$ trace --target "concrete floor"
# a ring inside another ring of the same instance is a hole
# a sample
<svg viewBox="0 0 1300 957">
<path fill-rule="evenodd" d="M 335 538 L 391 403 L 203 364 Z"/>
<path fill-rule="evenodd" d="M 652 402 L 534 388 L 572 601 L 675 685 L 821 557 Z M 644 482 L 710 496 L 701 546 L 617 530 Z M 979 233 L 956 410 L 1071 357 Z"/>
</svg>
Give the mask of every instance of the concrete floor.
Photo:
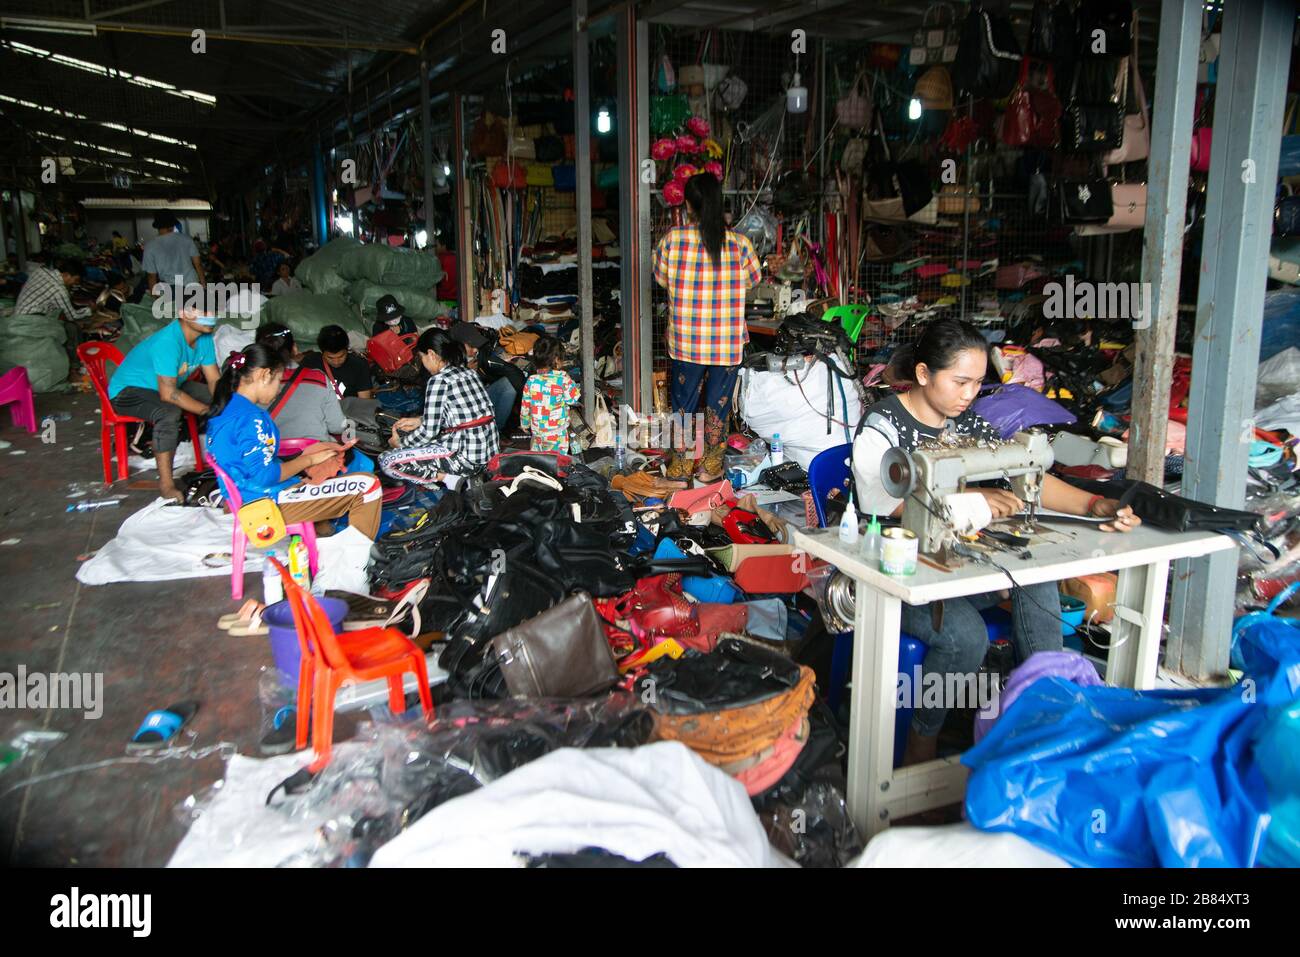
<svg viewBox="0 0 1300 957">
<path fill-rule="evenodd" d="M 257 692 L 259 671 L 273 661 L 265 638 L 232 638 L 215 627 L 218 616 L 236 609 L 226 576 L 164 582 L 84 587 L 74 579 L 79 557 L 111 541 L 122 521 L 156 496 L 156 473 L 138 474 L 110 490 L 128 495 L 121 507 L 67 514 L 73 484 L 90 490 L 84 498 L 104 498 L 98 428 L 98 402 L 91 394 L 36 396 L 37 419 L 69 411 L 70 421 L 56 422 L 53 444 L 14 428 L 6 410 L 0 410 L 0 438 L 13 444 L 0 452 L 0 588 L 0 610 L 9 625 L 0 632 L 0 672 L 15 675 L 20 664 L 29 672 L 103 672 L 103 714 L 93 721 L 79 711 L 0 710 L 0 746 L 10 740 L 16 727 L 56 730 L 68 736 L 39 757 L 28 757 L 0 773 L 0 863 L 32 866 L 157 866 L 165 863 L 185 831 L 174 811 L 180 802 L 218 780 L 224 767 L 220 756 L 119 763 L 70 773 L 14 789 L 22 781 L 124 756 L 126 744 L 148 711 L 190 698 L 201 702 L 191 726 L 195 750 L 229 741 L 245 754 L 255 754 L 261 713 Z M 248 594 L 259 595 L 261 585 L 249 576 Z"/>
</svg>

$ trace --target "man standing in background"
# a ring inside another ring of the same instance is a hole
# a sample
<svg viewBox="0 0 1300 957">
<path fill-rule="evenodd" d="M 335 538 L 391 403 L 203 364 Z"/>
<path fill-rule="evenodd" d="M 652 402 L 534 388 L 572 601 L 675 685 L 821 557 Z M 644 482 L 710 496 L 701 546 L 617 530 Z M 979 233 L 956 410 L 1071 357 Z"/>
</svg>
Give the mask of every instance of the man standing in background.
<svg viewBox="0 0 1300 957">
<path fill-rule="evenodd" d="M 184 287 L 192 283 L 203 285 L 206 281 L 198 251 L 192 239 L 177 231 L 178 221 L 174 213 L 169 210 L 162 210 L 155 217 L 152 225 L 159 231 L 159 235 L 145 244 L 142 267 L 147 276 L 146 290 L 152 291 L 160 280 L 165 283 L 181 283 L 183 299 Z"/>
</svg>

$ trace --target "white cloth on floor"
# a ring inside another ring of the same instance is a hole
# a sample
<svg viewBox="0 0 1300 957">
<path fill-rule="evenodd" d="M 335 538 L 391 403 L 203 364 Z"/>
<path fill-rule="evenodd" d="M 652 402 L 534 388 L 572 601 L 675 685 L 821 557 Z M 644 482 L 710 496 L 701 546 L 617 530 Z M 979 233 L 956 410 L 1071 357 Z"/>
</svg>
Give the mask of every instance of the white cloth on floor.
<svg viewBox="0 0 1300 957">
<path fill-rule="evenodd" d="M 234 518 L 224 510 L 170 505 L 161 497 L 126 519 L 119 528 L 116 536 L 79 567 L 76 578 L 84 586 L 133 581 L 141 582 L 230 575 Z M 318 539 L 319 567 L 318 581 L 325 587 L 367 593 L 364 571 L 371 541 L 352 527 L 329 538 Z M 254 548 L 246 548 L 244 572 L 261 572 L 264 552 Z"/>
<path fill-rule="evenodd" d="M 177 480 L 187 472 L 194 469 L 196 461 L 192 444 L 187 440 L 180 443 L 175 451 L 172 465 L 173 475 Z M 128 461 L 130 472 L 151 471 L 156 471 L 157 467 L 156 457 L 147 459 L 136 455 L 130 455 Z M 188 439 L 188 427 L 182 423 L 182 434 Z"/>
<path fill-rule="evenodd" d="M 1274 402 L 1256 415 L 1256 427 L 1267 430 L 1283 429 L 1294 434 L 1300 433 L 1300 393 L 1284 397 Z"/>
<path fill-rule="evenodd" d="M 983 832 L 964 822 L 950 825 L 922 827 L 892 827 L 876 835 L 861 854 L 847 866 L 862 868 L 1061 868 L 1070 866 L 1065 860 L 1040 848 L 1020 836 L 1007 832 Z"/>
<path fill-rule="evenodd" d="M 516 867 L 522 865 L 521 854 L 570 853 L 594 846 L 636 861 L 664 852 L 678 866 L 782 867 L 794 865 L 771 846 L 741 784 L 705 761 L 679 742 L 660 742 L 633 749 L 561 749 L 532 762 L 471 793 L 442 804 L 376 852 L 371 867 Z"/>
</svg>

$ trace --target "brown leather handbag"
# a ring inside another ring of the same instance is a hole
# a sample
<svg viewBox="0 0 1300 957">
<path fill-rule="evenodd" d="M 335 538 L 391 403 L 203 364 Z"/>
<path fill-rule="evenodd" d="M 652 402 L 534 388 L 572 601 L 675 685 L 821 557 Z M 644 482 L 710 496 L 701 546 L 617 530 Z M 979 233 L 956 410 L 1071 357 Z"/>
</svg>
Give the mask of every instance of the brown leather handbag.
<svg viewBox="0 0 1300 957">
<path fill-rule="evenodd" d="M 497 636 L 492 643 L 509 692 L 515 697 L 587 697 L 607 691 L 620 677 L 598 615 L 588 593 L 579 593 L 544 612 Z"/>
</svg>

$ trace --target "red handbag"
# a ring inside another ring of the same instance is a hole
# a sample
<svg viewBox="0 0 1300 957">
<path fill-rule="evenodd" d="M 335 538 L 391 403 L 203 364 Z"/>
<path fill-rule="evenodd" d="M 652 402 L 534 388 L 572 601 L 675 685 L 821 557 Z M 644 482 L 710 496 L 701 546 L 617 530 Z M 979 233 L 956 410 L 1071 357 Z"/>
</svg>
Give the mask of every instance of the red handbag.
<svg viewBox="0 0 1300 957">
<path fill-rule="evenodd" d="M 396 372 L 410 362 L 414 357 L 414 347 L 419 337 L 414 333 L 400 335 L 391 330 L 386 330 L 367 340 L 367 356 L 385 372 L 391 374 Z"/>
<path fill-rule="evenodd" d="M 614 609 L 618 619 L 627 621 L 633 634 L 639 638 L 672 637 L 685 647 L 707 652 L 715 648 L 718 635 L 727 632 L 742 632 L 747 622 L 748 607 L 744 604 L 694 603 L 685 597 L 681 589 L 682 575 L 674 573 L 647 577 L 638 581 L 636 588 L 617 603 Z"/>
<path fill-rule="evenodd" d="M 1047 65 L 1046 84 L 1043 88 L 1030 87 L 1028 83 L 1029 57 L 1024 57 L 1021 61 L 1019 80 L 1009 99 L 1002 127 L 1002 140 L 1010 146 L 1049 149 L 1056 147 L 1060 138 L 1059 122 L 1063 108 L 1053 89 L 1053 70 L 1051 64 Z"/>
<path fill-rule="evenodd" d="M 1198 127 L 1193 130 L 1190 148 L 1190 171 L 1201 173 L 1208 173 L 1210 166 L 1210 158 L 1212 135 L 1212 127 Z"/>
<path fill-rule="evenodd" d="M 494 166 L 491 175 L 493 185 L 500 189 L 527 189 L 527 172 L 524 163 L 516 159 L 515 161 L 498 160 Z"/>
</svg>

